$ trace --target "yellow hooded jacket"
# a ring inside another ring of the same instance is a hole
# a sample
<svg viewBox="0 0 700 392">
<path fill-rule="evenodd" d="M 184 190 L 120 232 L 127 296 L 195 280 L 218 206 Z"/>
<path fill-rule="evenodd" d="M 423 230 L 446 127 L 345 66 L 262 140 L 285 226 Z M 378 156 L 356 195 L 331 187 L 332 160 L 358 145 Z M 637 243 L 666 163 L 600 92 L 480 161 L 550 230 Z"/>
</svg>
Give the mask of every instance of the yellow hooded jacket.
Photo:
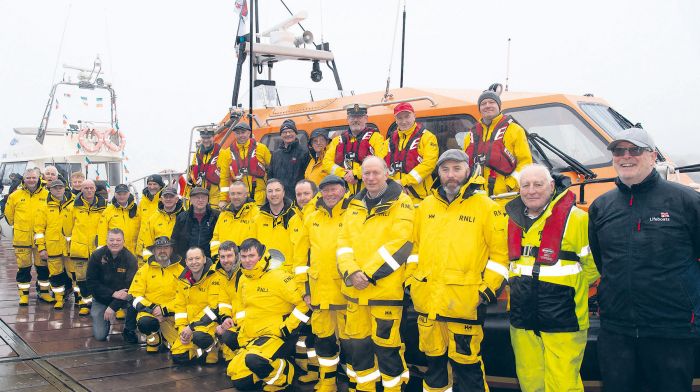
<svg viewBox="0 0 700 392">
<path fill-rule="evenodd" d="M 107 235 L 108 231 L 115 228 L 121 229 L 124 233 L 124 245 L 133 254 L 136 250 L 136 246 L 138 238 L 141 220 L 141 216 L 137 212 L 137 205 L 135 204 L 133 195 L 130 195 L 125 207 L 120 206 L 114 197 L 106 208 L 99 223 L 98 234 L 98 246 L 102 246 L 106 245 Z"/>
<path fill-rule="evenodd" d="M 452 202 L 448 202 L 441 187 L 437 189 L 418 206 L 414 230 L 414 247 L 409 266 L 409 276 L 407 280 L 416 311 L 434 320 L 450 321 L 479 320 L 482 315 L 477 315 L 477 308 L 482 298 L 487 302 L 495 302 L 497 293 L 508 276 L 508 263 L 505 227 L 505 218 L 502 208 L 482 191 L 483 178 L 476 176 L 466 183 Z"/>
<path fill-rule="evenodd" d="M 238 210 L 234 209 L 233 205 L 229 204 L 226 208 L 222 210 L 215 226 L 210 246 L 212 258 L 218 254 L 218 250 L 220 243 L 228 240 L 232 241 L 239 246 L 245 239 L 253 237 L 255 219 L 259 212 L 259 208 L 252 199 L 248 199 Z"/>
<path fill-rule="evenodd" d="M 200 321 L 205 314 L 213 316 L 212 309 L 217 308 L 219 302 L 218 293 L 219 295 L 220 282 L 216 277 L 215 267 L 210 259 L 206 259 L 201 278 L 195 282 L 192 281 L 192 275 L 190 269 L 185 267 L 177 279 L 176 285 L 176 293 L 174 306 L 175 320 L 175 324 L 179 331 L 183 328 L 196 322 L 198 326 L 206 327 L 209 325 L 204 325 Z M 216 315 L 210 319 L 216 321 Z"/>
<path fill-rule="evenodd" d="M 173 211 L 168 213 L 164 209 L 162 202 L 159 202 L 158 207 L 158 211 L 149 217 L 147 221 L 141 224 L 141 229 L 139 235 L 138 241 L 141 245 L 143 258 L 147 259 L 153 254 L 147 249 L 154 243 L 156 238 L 163 236 L 170 238 L 175 224 L 177 215 L 183 211 L 184 212 L 182 200 L 178 200 Z"/>
<path fill-rule="evenodd" d="M 267 203 L 261 207 L 260 212 L 255 219 L 255 223 L 253 237 L 258 239 L 261 243 L 265 244 L 268 250 L 274 249 L 282 253 L 284 257 L 284 262 L 282 266 L 287 272 L 292 273 L 293 255 L 292 232 L 291 220 L 300 211 L 289 199 L 285 198 L 283 208 L 279 215 L 275 217 L 271 212 L 269 204 Z"/>
<path fill-rule="evenodd" d="M 311 296 L 312 307 L 323 309 L 344 309 L 347 301 L 341 293 L 342 279 L 335 261 L 337 246 L 337 239 L 343 224 L 343 219 L 350 200 L 347 196 L 340 200 L 330 211 L 320 197 L 314 205 L 315 209 L 309 213 L 300 230 L 299 237 L 295 244 L 295 260 L 294 269 L 296 280 L 300 287 L 306 294 Z"/>
<path fill-rule="evenodd" d="M 402 305 L 405 264 L 411 253 L 412 245 L 412 232 L 415 213 L 413 203 L 397 182 L 389 179 L 387 187 L 378 205 L 368 209 L 364 201 L 367 191 L 363 190 L 352 198 L 346 211 L 339 236 L 336 254 L 338 269 L 345 284 L 342 288 L 342 292 L 347 299 L 362 305 Z M 365 273 L 371 284 L 363 290 L 357 290 L 351 285 L 350 276 L 357 271 Z"/>
<path fill-rule="evenodd" d="M 265 335 L 270 335 L 285 338 L 310 319 L 311 311 L 303 300 L 303 295 L 290 274 L 280 269 L 269 269 L 271 257 L 266 251 L 264 255 L 251 270 L 242 269 L 243 276 L 239 288 L 240 310 L 236 311 L 235 321 L 241 328 L 237 339 L 242 347 L 252 339 Z"/>
<path fill-rule="evenodd" d="M 34 229 L 37 212 L 42 206 L 46 205 L 47 199 L 49 192 L 39 183 L 34 192 L 30 192 L 22 183 L 13 193 L 9 195 L 5 209 L 5 216 L 9 225 L 13 226 L 13 246 L 28 248 L 34 246 Z"/>
<path fill-rule="evenodd" d="M 71 258 L 87 259 L 97 247 L 98 237 L 98 228 L 100 220 L 107 204 L 105 200 L 100 196 L 96 194 L 91 205 L 81 194 L 75 201 L 71 210 L 72 216 L 68 221 L 66 233 L 66 237 L 70 239 L 70 249 L 69 254 Z"/>
<path fill-rule="evenodd" d="M 438 160 L 439 152 L 439 148 L 436 136 L 430 130 L 424 130 L 418 141 L 418 154 L 421 158 L 420 163 L 413 168 L 408 174 L 401 171 L 394 172 L 390 177 L 409 190 L 409 194 L 416 205 L 427 196 L 430 194 L 434 181 L 432 175 Z M 403 131 L 397 129 L 398 137 L 398 151 L 402 151 L 411 147 L 407 145 L 417 125 L 415 122 L 410 129 Z M 388 147 L 392 143 L 389 137 L 386 142 Z M 394 152 L 388 151 L 389 159 Z"/>
<path fill-rule="evenodd" d="M 158 211 L 158 207 L 160 199 L 161 191 L 158 191 L 155 195 L 151 195 L 146 187 L 142 192 L 142 196 L 139 201 L 138 206 L 138 214 L 140 218 L 139 235 L 140 236 L 141 231 L 152 214 Z M 141 257 L 143 253 L 143 244 L 137 237 L 137 243 L 134 255 Z"/>
<path fill-rule="evenodd" d="M 35 241 L 38 251 L 47 251 L 49 257 L 68 256 L 68 245 L 64 234 L 68 220 L 72 215 L 71 209 L 74 201 L 74 197 L 72 193 L 66 192 L 62 201 L 55 199 L 49 192 L 46 204 L 40 208 L 37 212 L 34 228 L 35 236 Z"/>
<path fill-rule="evenodd" d="M 518 182 L 519 174 L 523 167 L 533 162 L 531 153 L 524 129 L 518 123 L 513 122 L 508 125 L 503 136 L 503 142 L 506 148 L 513 154 L 516 159 L 516 166 L 515 171 L 508 176 L 504 176 L 500 174 L 496 174 L 493 194 L 498 194 L 510 192 L 517 192 L 519 188 Z M 496 126 L 504 115 L 501 113 L 491 121 L 490 125 L 487 125 L 481 120 L 484 130 L 483 141 L 489 141 Z M 464 139 L 463 144 L 465 151 L 472 142 L 472 132 L 467 132 Z M 489 178 L 491 168 L 483 167 L 483 173 L 480 174 L 486 179 Z"/>
<path fill-rule="evenodd" d="M 131 301 L 133 306 L 137 312 L 144 312 L 151 313 L 156 306 L 160 306 L 164 316 L 174 316 L 176 289 L 178 278 L 185 268 L 184 262 L 178 259 L 173 262 L 164 268 L 152 257 L 144 265 L 139 268 L 133 280 L 129 289 L 129 294 L 132 298 Z"/>
<path fill-rule="evenodd" d="M 232 158 L 231 147 L 221 149 L 217 163 L 220 171 L 220 201 L 229 201 L 228 194 L 229 186 L 233 181 L 230 164 Z M 255 188 L 253 197 L 258 205 L 262 205 L 265 200 L 265 178 L 256 178 L 249 175 L 245 175 L 241 179 L 247 186 L 249 192 L 253 192 L 253 185 L 255 182 Z M 265 168 L 269 167 L 271 159 L 271 154 L 267 146 L 262 143 L 256 141 L 256 149 L 255 151 L 258 162 L 262 164 Z M 248 150 L 251 144 L 251 140 L 248 140 L 244 145 L 234 144 L 238 147 L 240 156 L 244 157 L 248 155 Z"/>
</svg>

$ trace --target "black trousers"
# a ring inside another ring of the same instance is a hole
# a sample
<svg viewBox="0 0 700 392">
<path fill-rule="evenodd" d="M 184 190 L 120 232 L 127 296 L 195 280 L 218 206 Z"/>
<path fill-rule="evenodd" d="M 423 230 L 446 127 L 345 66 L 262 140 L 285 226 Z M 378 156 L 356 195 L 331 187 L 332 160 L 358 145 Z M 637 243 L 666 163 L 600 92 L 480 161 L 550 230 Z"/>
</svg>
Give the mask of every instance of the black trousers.
<svg viewBox="0 0 700 392">
<path fill-rule="evenodd" d="M 694 370 L 695 346 L 696 339 L 675 339 L 650 337 L 644 338 L 638 338 L 614 333 L 601 329 L 598 339 L 597 346 L 599 364 L 601 372 L 604 392 L 633 392 L 640 391 L 663 392 L 686 392 L 691 391 Z"/>
</svg>

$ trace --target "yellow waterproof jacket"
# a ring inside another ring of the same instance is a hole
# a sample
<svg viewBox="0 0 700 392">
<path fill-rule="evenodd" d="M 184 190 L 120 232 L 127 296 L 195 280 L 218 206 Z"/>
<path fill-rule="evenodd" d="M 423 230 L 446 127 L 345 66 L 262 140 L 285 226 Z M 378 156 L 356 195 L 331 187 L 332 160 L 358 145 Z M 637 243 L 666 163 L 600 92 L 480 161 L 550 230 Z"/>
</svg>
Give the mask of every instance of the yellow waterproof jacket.
<svg viewBox="0 0 700 392">
<path fill-rule="evenodd" d="M 300 211 L 289 199 L 285 198 L 282 210 L 279 215 L 275 217 L 270 210 L 269 204 L 267 203 L 261 207 L 260 212 L 255 219 L 254 236 L 270 250 L 274 249 L 282 253 L 284 260 L 282 267 L 287 272 L 292 273 L 293 253 L 292 232 L 293 228 L 290 222 L 295 215 Z"/>
<path fill-rule="evenodd" d="M 184 212 L 182 200 L 178 200 L 173 212 L 165 212 L 162 202 L 159 202 L 158 211 L 150 216 L 146 222 L 141 224 L 141 228 L 138 240 L 142 250 L 142 255 L 144 259 L 148 259 L 153 254 L 146 248 L 154 244 L 156 238 L 163 236 L 171 237 L 174 225 L 175 225 L 177 215 L 183 211 Z"/>
<path fill-rule="evenodd" d="M 390 180 L 379 204 L 368 210 L 364 201 L 367 191 L 363 190 L 352 198 L 345 213 L 336 251 L 338 269 L 344 282 L 342 292 L 348 300 L 364 305 L 371 304 L 400 305 L 403 298 L 403 286 L 406 261 L 411 254 L 412 244 L 412 233 L 415 211 L 410 197 L 404 193 L 402 188 L 396 181 Z M 358 290 L 351 285 L 350 276 L 357 271 L 364 273 L 370 279 L 370 285 L 363 290 Z M 378 300 L 391 301 L 382 303 L 374 302 Z"/>
<path fill-rule="evenodd" d="M 312 307 L 323 309 L 345 309 L 346 301 L 341 292 L 342 281 L 336 262 L 337 239 L 343 224 L 344 216 L 350 200 L 347 197 L 337 203 L 330 212 L 321 198 L 314 205 L 314 210 L 309 213 L 301 227 L 298 239 L 295 243 L 295 256 L 294 269 L 296 280 L 302 290 L 311 297 Z"/>
<path fill-rule="evenodd" d="M 229 240 L 239 245 L 247 238 L 252 238 L 255 231 L 254 226 L 254 222 L 259 212 L 259 208 L 252 199 L 248 199 L 237 211 L 230 203 L 226 208 L 222 210 L 216 223 L 210 244 L 210 248 L 212 257 L 218 254 L 219 245 L 223 242 Z"/>
<path fill-rule="evenodd" d="M 219 293 L 217 309 L 218 313 L 218 318 L 222 321 L 228 318 L 234 318 L 236 312 L 238 312 L 241 306 L 239 295 L 239 291 L 241 280 L 243 276 L 242 270 L 240 268 L 236 268 L 229 277 L 229 275 L 220 264 L 217 264 L 214 278 L 219 281 Z"/>
<path fill-rule="evenodd" d="M 562 238 L 558 261 L 553 265 L 540 265 L 538 296 L 532 288 L 532 273 L 538 251 L 525 252 L 518 260 L 511 260 L 509 275 L 511 323 L 515 327 L 529 329 L 535 328 L 545 332 L 570 332 L 587 329 L 589 325 L 588 304 L 589 287 L 600 277 L 589 248 L 588 233 L 588 214 L 574 205 L 568 216 Z M 525 205 L 519 197 L 509 202 L 506 207 L 510 220 L 522 228 L 521 246 L 526 249 L 533 247 L 539 248 L 542 234 L 546 221 L 552 214 L 553 207 L 571 190 L 556 195 L 539 217 L 526 228 Z M 536 322 L 530 317 L 534 311 L 533 304 L 537 302 Z"/>
<path fill-rule="evenodd" d="M 198 183 L 199 179 L 193 177 L 193 173 L 192 168 L 197 165 L 197 152 L 193 154 L 188 174 L 188 181 L 187 192 L 185 196 L 189 199 L 189 192 L 193 186 L 197 186 L 205 188 L 209 190 L 209 203 L 213 209 L 219 209 L 218 205 L 220 198 L 221 191 L 220 190 L 220 184 L 211 183 L 204 178 Z M 212 166 L 217 164 L 220 154 L 225 149 L 220 147 L 219 154 L 212 159 L 212 155 L 214 151 L 213 147 L 211 151 L 203 155 L 202 162 L 205 164 L 211 161 Z"/>
<path fill-rule="evenodd" d="M 321 157 L 314 158 L 314 156 L 312 155 L 305 171 L 304 178 L 309 180 L 313 182 L 318 185 L 322 179 L 329 174 L 328 170 L 324 167 L 323 162 L 323 158 L 328 150 L 326 149 Z"/>
<path fill-rule="evenodd" d="M 414 230 L 414 249 L 410 259 L 409 278 L 406 282 L 410 289 L 416 311 L 433 319 L 448 321 L 469 320 L 481 320 L 483 315 L 476 312 L 481 298 L 489 302 L 495 302 L 497 292 L 507 278 L 508 259 L 505 232 L 505 218 L 502 208 L 485 194 L 481 189 L 483 178 L 474 176 L 461 190 L 452 202 L 448 202 L 441 187 L 418 206 Z"/>
<path fill-rule="evenodd" d="M 130 300 L 137 312 L 144 312 L 151 313 L 156 306 L 160 306 L 162 311 L 165 316 L 174 316 L 176 289 L 178 278 L 185 268 L 184 262 L 174 255 L 177 259 L 173 260 L 170 265 L 164 268 L 156 261 L 153 256 L 143 265 L 138 270 L 133 280 L 129 289 Z"/>
<path fill-rule="evenodd" d="M 219 154 L 219 158 L 217 164 L 220 171 L 220 201 L 229 201 L 228 196 L 229 187 L 233 180 L 230 166 L 232 157 L 231 147 L 222 149 Z M 254 195 L 250 195 L 258 205 L 262 205 L 265 201 L 266 192 L 265 187 L 266 182 L 264 178 L 256 178 L 249 175 L 244 175 L 241 179 L 248 187 L 249 192 L 254 193 Z M 256 149 L 255 151 L 257 159 L 266 169 L 270 166 L 271 154 L 267 146 L 260 142 L 256 142 Z M 248 140 L 244 145 L 236 144 L 239 150 L 239 155 L 243 157 L 247 156 L 249 148 L 252 140 Z"/>
<path fill-rule="evenodd" d="M 68 245 L 64 234 L 68 224 L 68 220 L 72 215 L 71 209 L 74 201 L 74 197 L 72 193 L 66 192 L 62 201 L 56 200 L 49 192 L 46 203 L 37 212 L 34 228 L 35 236 L 34 234 L 35 241 L 38 251 L 47 251 L 49 257 L 68 256 Z"/>
<path fill-rule="evenodd" d="M 158 207 L 160 199 L 161 191 L 158 191 L 155 195 L 151 195 L 146 187 L 142 192 L 142 196 L 139 201 L 138 206 L 138 214 L 140 218 L 139 235 L 140 236 L 143 229 L 152 214 L 158 211 Z M 142 257 L 143 251 L 143 245 L 141 241 L 137 239 L 135 254 L 138 257 Z"/>
<path fill-rule="evenodd" d="M 424 130 L 418 141 L 418 154 L 421 158 L 420 163 L 407 173 L 400 171 L 395 171 L 390 177 L 399 183 L 408 190 L 408 194 L 416 205 L 427 196 L 430 195 L 434 181 L 432 175 L 432 173 L 435 169 L 439 155 L 439 148 L 436 136 L 430 130 Z M 415 122 L 410 129 L 403 131 L 397 129 L 398 139 L 398 151 L 402 151 L 411 147 L 407 145 L 417 125 Z M 390 151 L 391 137 L 386 141 L 388 148 L 387 157 L 391 160 L 392 155 L 396 152 Z"/>
<path fill-rule="evenodd" d="M 343 178 L 346 172 L 345 168 L 335 163 L 336 150 L 340 140 L 340 135 L 333 138 L 327 147 L 323 160 L 323 169 L 329 174 L 333 174 L 341 178 Z M 373 155 L 383 159 L 386 155 L 386 146 L 385 139 L 380 132 L 374 132 L 369 140 L 370 145 L 373 151 Z M 359 180 L 363 179 L 362 178 L 361 162 L 353 162 L 352 169 L 353 175 Z M 355 194 L 364 188 L 360 180 L 356 185 L 348 184 L 350 194 Z M 351 141 L 355 141 L 354 137 Z"/>
<path fill-rule="evenodd" d="M 519 174 L 523 167 L 533 162 L 531 153 L 524 129 L 516 123 L 512 121 L 508 126 L 503 137 L 503 141 L 505 146 L 513 155 L 516 159 L 516 167 L 514 172 L 508 176 L 504 176 L 496 173 L 496 177 L 493 194 L 497 194 L 520 191 L 518 183 Z M 492 123 L 487 126 L 482 119 L 482 124 L 485 131 L 483 137 L 483 141 L 489 141 L 495 128 L 503 116 L 502 112 L 490 122 Z M 463 144 L 465 151 L 472 142 L 472 132 L 467 132 L 464 139 Z M 489 178 L 491 169 L 484 166 L 482 175 L 485 179 Z"/>
<path fill-rule="evenodd" d="M 70 243 L 69 254 L 71 258 L 84 259 L 88 259 L 92 253 L 97 248 L 98 236 L 98 228 L 101 217 L 106 208 L 107 204 L 105 200 L 100 195 L 95 195 L 92 204 L 88 203 L 81 194 L 75 201 L 71 210 L 72 216 L 68 221 L 66 229 L 66 237 L 70 239 Z"/>
<path fill-rule="evenodd" d="M 98 234 L 98 246 L 102 246 L 106 245 L 108 231 L 115 228 L 121 229 L 124 233 L 124 245 L 133 254 L 136 250 L 136 246 L 138 238 L 141 220 L 141 216 L 137 212 L 137 205 L 135 204 L 133 195 L 130 195 L 125 207 L 120 206 L 114 198 L 106 208 L 99 223 Z"/>
<path fill-rule="evenodd" d="M 36 212 L 46 203 L 49 192 L 40 184 L 37 187 L 34 192 L 31 192 L 22 184 L 11 194 L 8 197 L 5 209 L 5 216 L 9 225 L 13 226 L 13 246 L 18 247 L 32 247 L 34 243 L 34 231 Z"/>
<path fill-rule="evenodd" d="M 176 289 L 176 293 L 174 306 L 175 320 L 175 324 L 178 330 L 193 323 L 199 322 L 205 314 L 209 314 L 218 306 L 219 300 L 218 296 L 219 292 L 220 282 L 215 276 L 216 272 L 215 267 L 210 259 L 206 259 L 201 278 L 196 282 L 191 282 L 191 271 L 186 266 L 178 277 L 175 285 Z M 210 319 L 215 320 L 216 316 Z M 202 326 L 208 325 L 198 324 Z"/>
<path fill-rule="evenodd" d="M 240 307 L 236 314 L 235 321 L 240 327 L 238 340 L 242 347 L 253 338 L 265 335 L 284 337 L 296 330 L 310 319 L 311 311 L 303 300 L 303 295 L 294 281 L 292 275 L 280 269 L 269 269 L 271 258 L 267 252 L 252 270 L 242 270 L 243 276 L 240 283 L 239 290 Z"/>
</svg>

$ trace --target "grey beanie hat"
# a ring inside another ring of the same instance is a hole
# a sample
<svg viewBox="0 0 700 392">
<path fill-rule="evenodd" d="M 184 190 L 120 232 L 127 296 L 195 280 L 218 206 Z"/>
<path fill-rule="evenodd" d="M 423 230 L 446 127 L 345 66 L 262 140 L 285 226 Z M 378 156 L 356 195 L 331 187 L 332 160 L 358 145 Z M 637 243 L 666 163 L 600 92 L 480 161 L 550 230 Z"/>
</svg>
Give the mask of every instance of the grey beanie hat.
<svg viewBox="0 0 700 392">
<path fill-rule="evenodd" d="M 499 95 L 492 91 L 488 90 L 486 90 L 479 96 L 478 101 L 478 103 L 477 101 L 479 108 L 483 100 L 488 99 L 493 99 L 497 104 L 500 110 L 501 106 L 501 100 L 499 96 Z"/>
</svg>

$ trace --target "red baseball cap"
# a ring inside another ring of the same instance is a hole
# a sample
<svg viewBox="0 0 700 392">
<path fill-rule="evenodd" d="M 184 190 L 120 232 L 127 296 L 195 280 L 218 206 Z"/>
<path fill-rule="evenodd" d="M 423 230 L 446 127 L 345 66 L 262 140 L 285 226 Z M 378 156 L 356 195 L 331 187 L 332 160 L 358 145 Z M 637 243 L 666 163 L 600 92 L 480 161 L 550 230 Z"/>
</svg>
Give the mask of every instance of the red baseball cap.
<svg viewBox="0 0 700 392">
<path fill-rule="evenodd" d="M 401 112 L 406 111 L 408 111 L 412 113 L 416 113 L 413 107 L 410 103 L 404 102 L 399 104 L 394 108 L 394 115 L 396 115 Z"/>
</svg>

